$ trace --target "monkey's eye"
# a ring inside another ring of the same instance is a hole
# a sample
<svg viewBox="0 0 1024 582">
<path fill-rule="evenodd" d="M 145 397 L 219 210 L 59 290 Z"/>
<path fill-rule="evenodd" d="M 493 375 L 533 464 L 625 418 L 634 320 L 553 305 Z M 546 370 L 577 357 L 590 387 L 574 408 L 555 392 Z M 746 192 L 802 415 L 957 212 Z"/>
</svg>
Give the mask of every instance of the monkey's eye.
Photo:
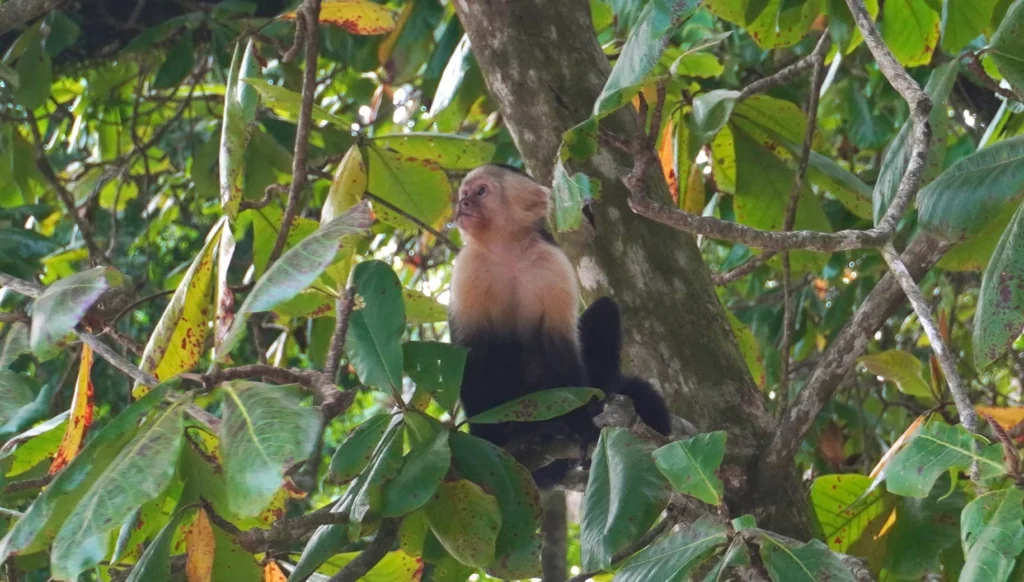
<svg viewBox="0 0 1024 582">
<path fill-rule="evenodd" d="M 487 187 L 485 185 L 481 185 L 474 191 L 474 195 L 478 197 L 482 197 L 486 192 L 487 191 Z"/>
</svg>

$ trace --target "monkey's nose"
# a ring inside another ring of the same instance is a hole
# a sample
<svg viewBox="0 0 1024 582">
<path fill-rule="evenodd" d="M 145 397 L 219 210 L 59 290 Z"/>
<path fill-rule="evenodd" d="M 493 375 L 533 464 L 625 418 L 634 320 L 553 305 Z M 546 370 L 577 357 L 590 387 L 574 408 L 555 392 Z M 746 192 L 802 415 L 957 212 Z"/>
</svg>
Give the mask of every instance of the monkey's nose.
<svg viewBox="0 0 1024 582">
<path fill-rule="evenodd" d="M 464 208 L 469 208 L 471 205 L 471 203 L 468 199 L 464 198 L 459 202 L 460 206 Z"/>
</svg>

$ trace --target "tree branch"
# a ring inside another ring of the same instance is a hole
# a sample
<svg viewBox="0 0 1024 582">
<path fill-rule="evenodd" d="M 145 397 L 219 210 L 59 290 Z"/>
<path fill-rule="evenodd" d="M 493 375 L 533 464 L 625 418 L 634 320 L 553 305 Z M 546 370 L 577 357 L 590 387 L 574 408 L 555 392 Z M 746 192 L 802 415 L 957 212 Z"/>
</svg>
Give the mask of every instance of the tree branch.
<svg viewBox="0 0 1024 582">
<path fill-rule="evenodd" d="M 356 292 L 355 287 L 350 285 L 342 296 L 336 301 L 336 323 L 333 336 L 328 351 L 325 375 L 333 381 L 336 376 L 346 339 L 349 320 L 354 304 Z"/>
<path fill-rule="evenodd" d="M 359 555 L 337 573 L 330 578 L 328 582 L 356 582 L 372 569 L 391 549 L 397 537 L 401 520 L 393 518 L 384 518 L 374 538 Z"/>
<path fill-rule="evenodd" d="M 21 25 L 60 7 L 68 0 L 10 0 L 0 5 L 0 35 L 4 34 Z"/>
<path fill-rule="evenodd" d="M 281 227 L 267 262 L 267 269 L 280 257 L 293 222 L 298 214 L 302 192 L 306 182 L 308 148 L 309 136 L 312 124 L 311 118 L 316 87 L 317 60 L 319 45 L 319 19 L 321 0 L 305 0 L 297 17 L 307 20 L 304 29 L 306 67 L 304 73 L 300 109 L 297 125 L 292 166 L 292 181 Z"/>
</svg>

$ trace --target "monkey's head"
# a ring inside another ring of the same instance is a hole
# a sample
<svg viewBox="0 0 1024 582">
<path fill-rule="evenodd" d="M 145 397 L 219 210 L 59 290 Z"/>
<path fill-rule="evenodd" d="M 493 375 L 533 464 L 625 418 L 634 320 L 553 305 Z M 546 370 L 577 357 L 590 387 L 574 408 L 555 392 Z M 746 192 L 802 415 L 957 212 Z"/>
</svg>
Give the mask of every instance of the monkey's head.
<svg viewBox="0 0 1024 582">
<path fill-rule="evenodd" d="M 472 170 L 464 179 L 459 189 L 455 217 L 455 223 L 468 241 L 511 241 L 534 232 L 538 223 L 546 218 L 549 206 L 550 191 L 536 182 L 526 174 L 512 168 L 498 165 L 485 165 Z"/>
</svg>

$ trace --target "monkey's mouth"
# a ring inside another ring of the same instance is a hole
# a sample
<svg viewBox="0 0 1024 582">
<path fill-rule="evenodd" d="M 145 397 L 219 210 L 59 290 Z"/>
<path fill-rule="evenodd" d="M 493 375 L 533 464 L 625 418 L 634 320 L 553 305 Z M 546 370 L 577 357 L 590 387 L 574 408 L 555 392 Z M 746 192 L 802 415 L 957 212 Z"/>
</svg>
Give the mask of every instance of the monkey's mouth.
<svg viewBox="0 0 1024 582">
<path fill-rule="evenodd" d="M 455 219 L 455 223 L 461 226 L 468 222 L 471 222 L 479 219 L 481 217 L 479 215 L 460 209 L 456 214 Z"/>
</svg>

